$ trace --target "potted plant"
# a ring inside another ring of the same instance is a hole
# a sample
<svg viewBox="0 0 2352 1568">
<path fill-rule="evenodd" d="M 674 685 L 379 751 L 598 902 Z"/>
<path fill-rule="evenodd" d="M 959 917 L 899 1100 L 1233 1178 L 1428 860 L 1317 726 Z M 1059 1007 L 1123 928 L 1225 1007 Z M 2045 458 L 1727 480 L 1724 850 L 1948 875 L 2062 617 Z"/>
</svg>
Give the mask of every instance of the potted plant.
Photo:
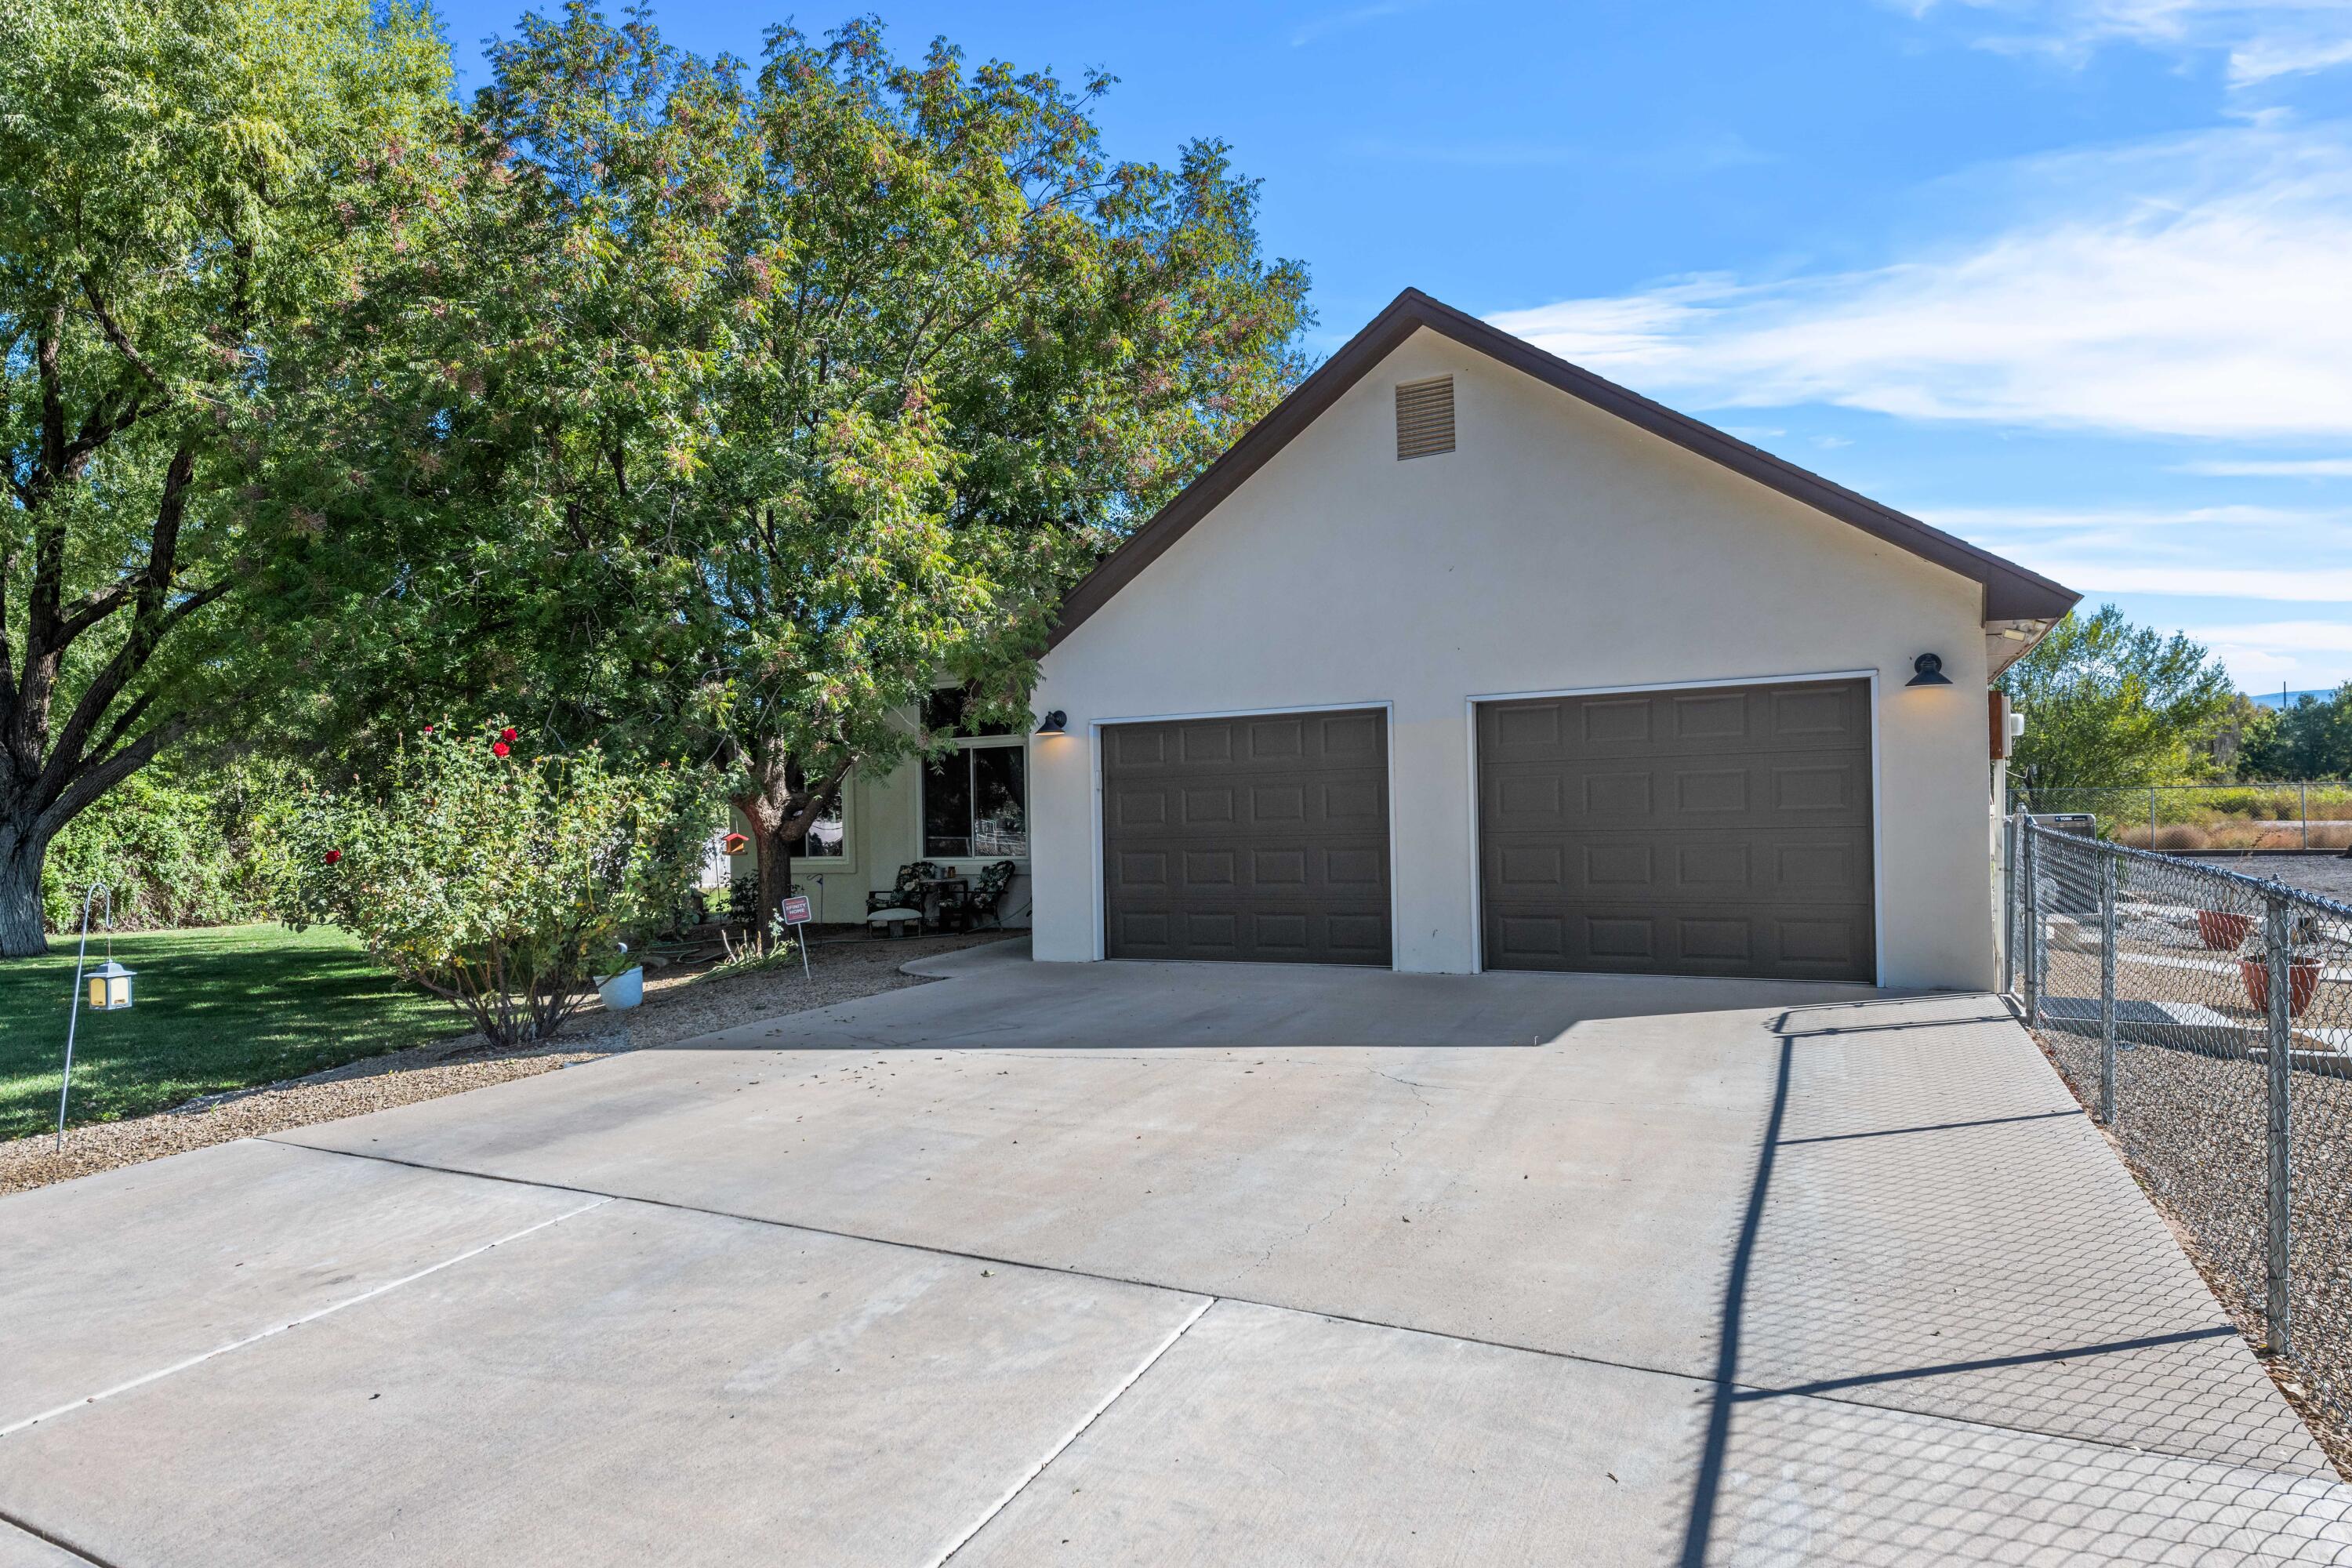
<svg viewBox="0 0 2352 1568">
<path fill-rule="evenodd" d="M 2255 916 L 2233 911 L 2201 909 L 2196 911 L 2198 931 L 2205 948 L 2216 951 L 2234 951 L 2245 942 L 2255 923 Z"/>
<path fill-rule="evenodd" d="M 2279 956 L 2287 963 L 2289 1017 L 2299 1017 L 2314 999 L 2323 969 L 2322 958 L 2315 954 L 2306 956 L 2301 949 L 2308 935 L 2305 917 L 2299 914 L 2291 921 L 2289 942 Z M 2263 938 L 2257 934 L 2248 951 L 2238 958 L 2238 967 L 2249 1002 L 2259 1012 L 2268 1012 L 2272 955 Z"/>
</svg>

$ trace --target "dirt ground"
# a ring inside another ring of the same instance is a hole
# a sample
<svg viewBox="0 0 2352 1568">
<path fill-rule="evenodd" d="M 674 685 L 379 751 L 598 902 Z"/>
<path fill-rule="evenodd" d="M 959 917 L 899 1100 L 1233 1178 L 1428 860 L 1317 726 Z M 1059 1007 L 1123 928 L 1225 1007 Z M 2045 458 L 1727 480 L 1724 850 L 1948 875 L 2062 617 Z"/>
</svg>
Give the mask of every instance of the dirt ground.
<svg viewBox="0 0 2352 1568">
<path fill-rule="evenodd" d="M 900 969 L 910 960 L 1007 939 L 1006 931 L 877 940 L 859 932 L 824 932 L 811 944 L 809 977 L 797 963 L 731 974 L 706 964 L 648 973 L 643 1006 L 612 1014 L 593 1002 L 552 1040 L 516 1050 L 495 1047 L 470 1033 L 351 1063 L 291 1080 L 195 1100 L 157 1115 L 68 1128 L 61 1152 L 49 1133 L 0 1142 L 0 1195 L 213 1144 L 378 1110 L 565 1068 L 618 1052 L 674 1043 L 719 1030 L 929 982 Z"/>
<path fill-rule="evenodd" d="M 2200 863 L 2272 880 L 2341 902 L 2352 903 L 2352 860 L 2334 856 L 2312 856 L 2291 855 L 2257 857 L 2200 857 Z"/>
</svg>

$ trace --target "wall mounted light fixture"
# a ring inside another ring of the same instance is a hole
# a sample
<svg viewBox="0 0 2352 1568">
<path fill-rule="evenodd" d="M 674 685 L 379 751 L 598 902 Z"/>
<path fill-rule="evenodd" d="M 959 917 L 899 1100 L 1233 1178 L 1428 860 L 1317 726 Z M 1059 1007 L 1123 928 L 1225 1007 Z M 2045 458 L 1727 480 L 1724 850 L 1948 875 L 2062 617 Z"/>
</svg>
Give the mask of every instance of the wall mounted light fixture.
<svg viewBox="0 0 2352 1568">
<path fill-rule="evenodd" d="M 1906 683 L 1907 688 L 1951 686 L 1951 679 L 1942 673 L 1942 660 L 1936 653 L 1921 653 L 1914 661 L 1915 676 Z"/>
<path fill-rule="evenodd" d="M 1041 735 L 1060 735 L 1066 732 L 1066 717 L 1064 710 L 1055 710 L 1045 714 L 1036 732 Z"/>
</svg>

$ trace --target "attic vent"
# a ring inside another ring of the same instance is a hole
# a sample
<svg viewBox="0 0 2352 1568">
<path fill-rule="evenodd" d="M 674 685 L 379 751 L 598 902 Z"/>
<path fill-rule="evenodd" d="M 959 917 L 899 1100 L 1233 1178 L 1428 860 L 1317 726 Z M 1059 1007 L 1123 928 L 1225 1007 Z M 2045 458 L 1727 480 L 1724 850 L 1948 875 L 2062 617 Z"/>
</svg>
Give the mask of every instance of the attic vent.
<svg viewBox="0 0 2352 1568">
<path fill-rule="evenodd" d="M 1454 378 L 1448 375 L 1395 386 L 1397 455 L 1399 460 L 1452 452 L 1455 449 Z"/>
</svg>

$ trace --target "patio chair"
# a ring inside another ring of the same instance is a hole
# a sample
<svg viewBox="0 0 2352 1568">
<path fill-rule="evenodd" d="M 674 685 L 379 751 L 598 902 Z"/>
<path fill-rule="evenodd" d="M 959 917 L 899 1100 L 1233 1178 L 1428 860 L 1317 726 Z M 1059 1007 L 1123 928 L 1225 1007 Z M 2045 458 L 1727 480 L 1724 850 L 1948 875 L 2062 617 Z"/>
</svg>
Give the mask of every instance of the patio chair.
<svg viewBox="0 0 2352 1568">
<path fill-rule="evenodd" d="M 936 878 L 940 874 L 938 866 L 925 860 L 901 866 L 890 889 L 869 891 L 866 898 L 868 931 L 875 936 L 904 936 L 910 927 L 919 928 L 923 921 L 924 879 Z"/>
<path fill-rule="evenodd" d="M 1008 859 L 992 863 L 981 870 L 971 888 L 952 894 L 952 908 L 960 931 L 979 930 L 984 922 L 992 922 L 1001 930 L 1003 925 L 1001 907 L 1015 872 L 1015 863 Z M 950 906 L 942 905 L 943 923 L 950 911 Z"/>
</svg>

